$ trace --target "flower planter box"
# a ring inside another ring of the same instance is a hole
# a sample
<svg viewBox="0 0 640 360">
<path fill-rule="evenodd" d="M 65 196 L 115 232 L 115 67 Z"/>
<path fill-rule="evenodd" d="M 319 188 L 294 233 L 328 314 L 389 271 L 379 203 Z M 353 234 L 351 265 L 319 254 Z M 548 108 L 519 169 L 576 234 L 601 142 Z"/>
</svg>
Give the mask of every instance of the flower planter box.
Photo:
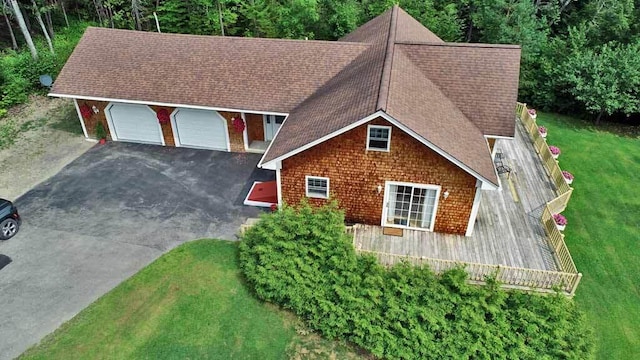
<svg viewBox="0 0 640 360">
<path fill-rule="evenodd" d="M 552 156 L 554 159 L 558 159 L 559 158 L 559 154 L 555 155 L 557 154 L 552 154 Z"/>
<path fill-rule="evenodd" d="M 563 177 L 567 184 L 572 184 L 572 183 L 574 179 L 574 175 L 567 171 L 562 171 L 562 173 Z"/>
<path fill-rule="evenodd" d="M 566 225 L 560 225 L 556 224 L 557 227 L 559 231 L 564 231 L 566 227 Z"/>
</svg>

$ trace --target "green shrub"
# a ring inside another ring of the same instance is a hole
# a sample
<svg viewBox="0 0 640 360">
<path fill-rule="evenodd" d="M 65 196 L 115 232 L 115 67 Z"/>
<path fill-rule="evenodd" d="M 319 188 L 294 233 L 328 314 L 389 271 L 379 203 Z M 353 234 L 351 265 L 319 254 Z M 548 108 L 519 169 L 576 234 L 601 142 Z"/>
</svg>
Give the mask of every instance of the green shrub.
<svg viewBox="0 0 640 360">
<path fill-rule="evenodd" d="M 79 22 L 57 32 L 53 40 L 55 55 L 50 53 L 48 48 L 42 39 L 35 39 L 39 54 L 39 60 L 33 60 L 28 49 L 22 49 L 18 51 L 9 50 L 0 54 L 0 111 L 24 102 L 28 99 L 29 94 L 38 92 L 46 95 L 47 89 L 41 86 L 39 82 L 39 76 L 49 74 L 55 79 L 80 39 L 86 28 L 91 23 Z"/>
<path fill-rule="evenodd" d="M 550 296 L 533 295 L 515 291 L 505 293 L 492 279 L 488 279 L 488 286 L 468 285 L 466 272 L 462 269 L 455 269 L 438 276 L 428 269 L 402 264 L 386 270 L 372 257 L 357 255 L 344 228 L 344 217 L 335 204 L 315 209 L 304 203 L 299 208 L 285 207 L 280 211 L 264 216 L 260 222 L 246 232 L 240 245 L 240 262 L 247 281 L 258 297 L 291 310 L 329 338 L 339 338 L 353 342 L 379 357 L 411 359 L 473 358 L 492 359 L 586 359 L 592 355 L 591 332 L 586 326 L 584 315 L 578 311 L 573 302 L 560 295 Z"/>
<path fill-rule="evenodd" d="M 95 130 L 97 140 L 98 139 L 106 139 L 107 134 L 102 122 L 98 122 Z"/>
</svg>

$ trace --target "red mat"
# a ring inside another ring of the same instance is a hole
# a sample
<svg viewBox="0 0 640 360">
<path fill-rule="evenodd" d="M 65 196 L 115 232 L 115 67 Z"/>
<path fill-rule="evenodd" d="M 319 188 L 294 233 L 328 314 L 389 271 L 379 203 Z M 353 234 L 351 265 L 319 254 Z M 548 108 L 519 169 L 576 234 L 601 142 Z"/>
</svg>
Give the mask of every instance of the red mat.
<svg viewBox="0 0 640 360">
<path fill-rule="evenodd" d="M 269 203 L 277 203 L 277 186 L 276 181 L 268 181 L 270 182 L 255 183 L 252 190 L 249 195 L 247 200 L 251 201 Z"/>
</svg>

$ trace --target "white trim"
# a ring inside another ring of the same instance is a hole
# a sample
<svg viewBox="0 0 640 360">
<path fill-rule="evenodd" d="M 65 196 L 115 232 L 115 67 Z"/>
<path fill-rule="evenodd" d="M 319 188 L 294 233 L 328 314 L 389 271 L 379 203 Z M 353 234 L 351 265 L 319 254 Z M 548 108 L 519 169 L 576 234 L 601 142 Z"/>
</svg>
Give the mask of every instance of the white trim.
<svg viewBox="0 0 640 360">
<path fill-rule="evenodd" d="M 134 104 L 149 105 L 168 107 L 177 107 L 219 111 L 228 112 L 241 112 L 262 114 L 266 114 L 287 116 L 289 113 L 266 111 L 244 109 L 239 109 L 219 107 L 204 106 L 196 105 L 182 104 L 147 101 L 131 100 L 112 98 L 95 97 L 91 96 L 69 95 L 65 94 L 49 93 L 47 96 L 65 98 L 73 98 L 87 100 L 91 100 L 109 102 L 114 102 Z"/>
<path fill-rule="evenodd" d="M 260 160 L 257 166 L 259 168 L 263 168 L 262 163 L 264 157 L 269 151 L 274 142 L 288 118 L 288 115 L 283 121 L 283 122 L 274 135 L 273 140 L 269 142 L 268 146 Z M 266 169 L 273 170 L 275 170 L 278 163 L 281 163 L 281 161 L 276 161 L 275 159 L 271 161 L 270 160 L 269 164 L 271 165 L 263 167 Z M 266 140 L 266 136 L 262 136 L 265 138 Z M 262 134 L 265 135 L 267 134 Z"/>
<path fill-rule="evenodd" d="M 482 185 L 479 179 L 476 184 L 474 200 L 465 236 L 472 236 L 481 200 L 481 196 L 482 192 L 481 187 Z"/>
<path fill-rule="evenodd" d="M 385 181 L 385 190 L 382 209 L 381 226 L 386 227 L 391 227 L 405 229 L 426 231 L 433 232 L 434 227 L 442 188 L 440 185 L 403 182 L 391 181 Z M 406 186 L 417 188 L 436 190 L 436 196 L 434 204 L 434 208 L 430 224 L 430 228 L 412 227 L 403 225 L 387 224 L 388 209 L 390 188 L 391 185 Z"/>
<path fill-rule="evenodd" d="M 316 176 L 311 176 L 307 175 L 306 177 L 305 175 L 305 193 L 306 197 L 311 198 L 329 199 L 330 189 L 330 179 L 326 177 Z M 310 195 L 308 183 L 309 179 L 326 180 L 327 184 L 327 187 L 326 196 L 315 195 L 315 194 Z"/>
<path fill-rule="evenodd" d="M 264 155 L 258 164 L 258 167 L 274 170 L 273 165 L 276 161 L 281 161 L 287 158 L 306 150 L 319 144 L 334 137 L 350 130 L 381 116 L 381 114 L 385 114 L 381 110 L 352 124 L 331 133 L 323 137 L 305 145 L 294 150 L 279 157 L 264 163 Z M 276 135 L 266 152 L 265 155 L 268 154 L 271 146 L 275 141 L 277 135 Z M 282 127 L 284 126 L 284 122 Z"/>
<path fill-rule="evenodd" d="M 257 167 L 274 170 L 273 164 L 277 161 L 281 161 L 287 158 L 306 150 L 319 144 L 336 136 L 346 132 L 379 117 L 383 118 L 413 137 L 437 153 L 453 163 L 471 175 L 483 182 L 483 189 L 490 190 L 495 190 L 499 187 L 480 175 L 476 172 L 424 138 L 402 124 L 389 115 L 382 111 L 378 111 L 362 119 L 312 142 L 298 148 L 274 159 L 264 163 L 264 155 Z M 265 154 L 268 154 L 270 146 Z M 276 141 L 274 136 L 274 140 L 271 145 Z"/>
<path fill-rule="evenodd" d="M 190 145 L 184 146 L 181 144 L 178 130 L 175 117 L 180 110 L 190 110 L 190 108 L 175 108 L 173 112 L 170 114 L 170 118 L 174 140 L 175 147 L 185 147 L 190 148 L 210 150 L 217 151 L 225 151 L 225 149 L 204 147 L 192 146 Z M 223 127 L 224 125 L 226 140 L 225 138 L 226 148 L 226 152 L 231 152 L 230 142 L 230 138 L 228 126 L 228 120 L 218 112 L 213 110 L 207 110 L 212 112 L 213 116 L 218 120 L 223 122 Z"/>
<path fill-rule="evenodd" d="M 243 204 L 248 206 L 265 207 L 271 207 L 272 203 L 264 202 L 249 200 L 249 198 L 254 189 L 254 188 L 257 184 L 261 184 L 263 182 L 255 181 L 251 187 L 251 188 L 248 193 L 243 202 Z"/>
<path fill-rule="evenodd" d="M 85 138 L 89 139 L 89 136 L 80 110 L 76 99 L 75 98 L 73 99 L 76 110 L 81 123 L 82 129 L 85 136 Z"/>
<path fill-rule="evenodd" d="M 119 141 L 139 143 L 145 143 L 145 142 L 133 140 L 118 140 L 117 136 L 111 115 L 109 110 L 115 105 L 119 102 L 111 102 L 106 106 L 104 110 L 112 140 L 115 141 Z M 156 125 L 158 126 L 161 140 L 161 145 L 166 146 L 161 124 L 157 120 L 157 115 L 155 111 L 145 104 L 141 104 L 147 109 L 154 115 L 154 119 L 156 119 Z"/>
<path fill-rule="evenodd" d="M 367 127 L 367 131 L 366 150 L 368 151 L 389 152 L 390 152 L 391 136 L 392 128 L 391 126 L 377 125 L 368 125 Z M 375 148 L 371 148 L 370 145 L 370 130 L 372 129 L 386 129 L 388 130 L 388 134 L 387 145 L 386 149 Z"/>
<path fill-rule="evenodd" d="M 175 118 L 175 114 L 179 111 L 180 108 L 175 108 L 170 115 L 170 119 L 174 141 L 174 146 L 177 147 L 182 147 L 180 141 Z"/>
<path fill-rule="evenodd" d="M 283 204 L 282 195 L 282 188 L 281 171 L 282 163 L 280 162 L 279 161 L 276 167 L 276 173 L 277 193 L 278 205 L 280 208 Z"/>
<path fill-rule="evenodd" d="M 243 119 L 244 127 L 243 134 L 244 150 L 247 151 L 249 150 L 248 133 L 248 127 L 245 114 L 246 113 L 242 112 L 240 114 L 242 121 Z"/>
<path fill-rule="evenodd" d="M 506 139 L 511 140 L 515 139 L 515 136 L 511 137 L 507 136 L 489 135 L 482 135 L 486 138 L 501 139 Z"/>
</svg>

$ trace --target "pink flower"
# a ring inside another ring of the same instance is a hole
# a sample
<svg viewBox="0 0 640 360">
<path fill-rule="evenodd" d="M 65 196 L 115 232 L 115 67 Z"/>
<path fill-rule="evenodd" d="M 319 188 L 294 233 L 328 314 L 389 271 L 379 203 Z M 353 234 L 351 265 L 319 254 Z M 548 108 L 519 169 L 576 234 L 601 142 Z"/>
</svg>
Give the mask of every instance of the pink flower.
<svg viewBox="0 0 640 360">
<path fill-rule="evenodd" d="M 528 113 L 531 115 L 536 115 L 536 113 L 537 113 L 535 109 L 528 109 Z"/>
<path fill-rule="evenodd" d="M 567 220 L 563 215 L 559 214 L 555 214 L 554 213 L 553 218 L 556 224 L 562 226 L 566 226 L 567 224 Z"/>
<path fill-rule="evenodd" d="M 547 133 L 547 129 L 543 126 L 539 126 L 538 129 L 539 133 L 543 134 Z"/>
<path fill-rule="evenodd" d="M 561 152 L 559 148 L 555 146 L 549 146 L 549 148 L 550 152 L 554 155 L 560 155 Z"/>
<path fill-rule="evenodd" d="M 562 174 L 564 178 L 568 180 L 572 180 L 574 179 L 574 175 L 567 171 L 562 171 Z"/>
</svg>

